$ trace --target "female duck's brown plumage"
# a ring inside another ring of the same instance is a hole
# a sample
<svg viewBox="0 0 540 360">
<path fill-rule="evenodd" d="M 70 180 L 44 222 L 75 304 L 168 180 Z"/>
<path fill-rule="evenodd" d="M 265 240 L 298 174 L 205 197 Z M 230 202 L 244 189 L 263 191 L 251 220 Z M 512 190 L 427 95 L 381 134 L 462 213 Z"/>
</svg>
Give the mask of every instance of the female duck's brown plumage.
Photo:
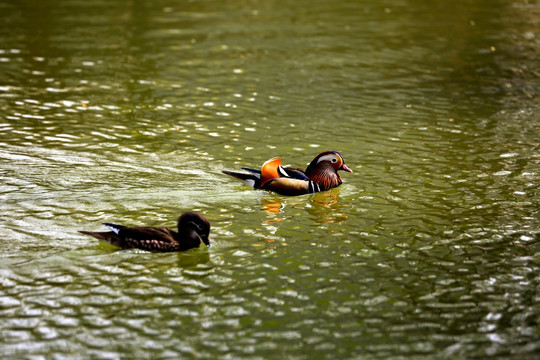
<svg viewBox="0 0 540 360">
<path fill-rule="evenodd" d="M 248 168 L 242 168 L 250 173 L 240 173 L 223 170 L 222 172 L 245 181 L 247 183 L 256 189 L 270 190 L 279 194 L 292 196 L 319 192 L 328 190 L 338 186 L 342 183 L 341 177 L 338 173 L 338 170 L 343 170 L 349 172 L 353 172 L 345 165 L 342 155 L 335 151 L 327 151 L 318 155 L 309 165 L 305 170 L 294 168 L 286 168 L 282 166 L 280 158 L 273 158 L 264 163 L 260 171 Z"/>
<path fill-rule="evenodd" d="M 210 224 L 206 218 L 198 214 L 191 212 L 186 212 L 178 218 L 178 232 L 166 227 L 153 227 L 149 226 L 141 227 L 129 227 L 107 223 L 103 224 L 113 230 L 108 232 L 96 232 L 78 231 L 81 233 L 92 236 L 98 239 L 124 249 L 136 248 L 156 252 L 170 252 L 187 250 L 193 248 L 199 247 L 201 243 L 210 246 L 209 238 Z"/>
</svg>

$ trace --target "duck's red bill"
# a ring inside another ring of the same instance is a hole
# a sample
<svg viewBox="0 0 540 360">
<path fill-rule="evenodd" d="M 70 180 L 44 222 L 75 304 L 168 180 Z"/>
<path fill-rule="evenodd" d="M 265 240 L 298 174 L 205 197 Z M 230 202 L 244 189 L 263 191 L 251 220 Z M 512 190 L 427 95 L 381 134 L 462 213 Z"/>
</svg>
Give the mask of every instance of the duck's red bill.
<svg viewBox="0 0 540 360">
<path fill-rule="evenodd" d="M 352 173 L 353 171 L 344 164 L 342 164 L 341 169 L 348 172 Z"/>
</svg>

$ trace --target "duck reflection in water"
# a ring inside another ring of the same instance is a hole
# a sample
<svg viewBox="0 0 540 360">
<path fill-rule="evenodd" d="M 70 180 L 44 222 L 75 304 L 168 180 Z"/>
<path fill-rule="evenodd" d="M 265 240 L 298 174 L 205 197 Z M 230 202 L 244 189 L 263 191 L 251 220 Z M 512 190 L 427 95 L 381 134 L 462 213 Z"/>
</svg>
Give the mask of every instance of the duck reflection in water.
<svg viewBox="0 0 540 360">
<path fill-rule="evenodd" d="M 317 222 L 323 224 L 332 223 L 341 224 L 347 220 L 348 216 L 340 212 L 339 210 L 348 206 L 337 200 L 340 193 L 337 190 L 328 192 L 316 194 L 312 199 L 312 206 L 304 208 Z"/>
<path fill-rule="evenodd" d="M 339 202 L 339 190 L 335 189 L 330 191 L 315 194 L 309 197 L 308 201 L 299 201 L 298 198 L 290 199 L 285 199 L 275 196 L 264 197 L 262 200 L 262 207 L 271 217 L 271 219 L 265 220 L 264 223 L 274 223 L 281 222 L 287 218 L 283 216 L 279 216 L 284 210 L 287 205 L 297 208 L 302 209 L 311 214 L 315 221 L 322 224 L 331 223 L 335 223 L 340 224 L 347 220 L 348 216 L 341 214 L 337 210 L 346 206 Z"/>
</svg>

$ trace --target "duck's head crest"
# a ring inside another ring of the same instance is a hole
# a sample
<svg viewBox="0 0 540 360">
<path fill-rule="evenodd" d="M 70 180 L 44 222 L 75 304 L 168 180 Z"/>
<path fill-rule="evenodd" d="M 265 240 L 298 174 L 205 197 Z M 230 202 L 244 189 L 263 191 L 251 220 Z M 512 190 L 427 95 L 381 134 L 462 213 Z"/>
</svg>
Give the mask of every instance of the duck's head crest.
<svg viewBox="0 0 540 360">
<path fill-rule="evenodd" d="M 321 153 L 311 162 L 306 170 L 307 175 L 320 164 L 326 162 L 330 164 L 335 170 L 335 171 L 342 170 L 352 173 L 352 170 L 346 166 L 344 160 L 342 156 L 339 152 L 335 151 L 326 151 Z"/>
</svg>

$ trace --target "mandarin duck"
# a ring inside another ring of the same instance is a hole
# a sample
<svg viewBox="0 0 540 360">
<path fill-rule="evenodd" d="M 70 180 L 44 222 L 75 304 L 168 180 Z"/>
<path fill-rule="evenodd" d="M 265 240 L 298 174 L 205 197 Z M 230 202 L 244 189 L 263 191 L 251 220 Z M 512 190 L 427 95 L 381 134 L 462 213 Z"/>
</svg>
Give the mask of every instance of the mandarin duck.
<svg viewBox="0 0 540 360">
<path fill-rule="evenodd" d="M 190 212 L 186 212 L 178 218 L 178 232 L 166 227 L 154 227 L 150 226 L 136 227 L 130 227 L 108 223 L 102 223 L 113 231 L 106 232 L 98 232 L 78 231 L 83 234 L 89 235 L 123 249 L 130 249 L 135 248 L 155 252 L 173 252 L 186 250 L 199 247 L 202 242 L 208 247 L 210 246 L 209 238 L 210 224 L 206 218 L 196 213 Z"/>
<path fill-rule="evenodd" d="M 241 168 L 249 173 L 244 173 L 222 170 L 223 173 L 245 181 L 249 185 L 256 189 L 260 189 L 272 191 L 282 195 L 296 196 L 297 195 L 309 194 L 328 190 L 338 186 L 342 183 L 341 177 L 338 173 L 338 169 L 353 173 L 352 170 L 345 165 L 343 158 L 340 153 L 333 151 L 326 151 L 318 155 L 308 166 L 305 170 L 294 168 L 282 167 L 280 158 L 276 157 L 267 161 L 262 165 L 261 170 L 257 170 L 248 168 Z"/>
</svg>

